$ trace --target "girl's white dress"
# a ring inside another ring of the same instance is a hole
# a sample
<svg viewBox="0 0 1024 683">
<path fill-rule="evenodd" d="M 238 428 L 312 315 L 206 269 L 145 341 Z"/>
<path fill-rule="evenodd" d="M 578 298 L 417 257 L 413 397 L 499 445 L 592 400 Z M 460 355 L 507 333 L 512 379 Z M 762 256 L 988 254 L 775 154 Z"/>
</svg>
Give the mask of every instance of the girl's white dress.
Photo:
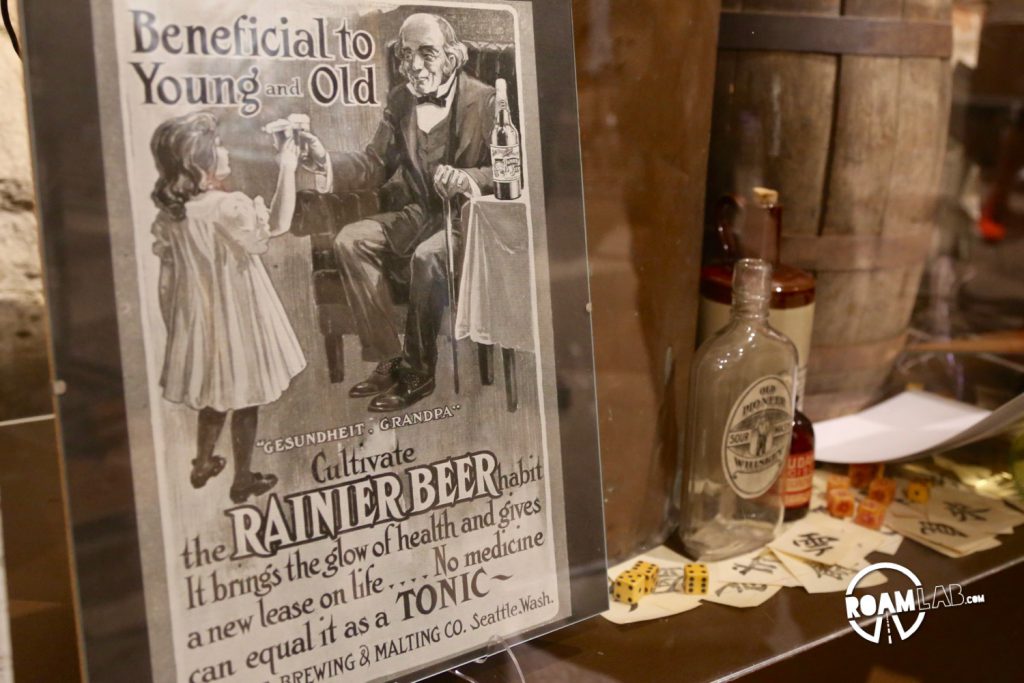
<svg viewBox="0 0 1024 683">
<path fill-rule="evenodd" d="M 197 409 L 210 408 L 222 411 L 266 404 L 277 400 L 306 364 L 301 347 L 259 255 L 267 250 L 269 235 L 269 213 L 261 197 L 254 200 L 239 192 L 209 191 L 186 203 L 186 219 L 179 221 L 162 211 L 153 224 L 154 251 L 173 272 L 172 295 L 165 316 L 168 321 L 168 336 L 161 382 L 167 400 Z"/>
</svg>

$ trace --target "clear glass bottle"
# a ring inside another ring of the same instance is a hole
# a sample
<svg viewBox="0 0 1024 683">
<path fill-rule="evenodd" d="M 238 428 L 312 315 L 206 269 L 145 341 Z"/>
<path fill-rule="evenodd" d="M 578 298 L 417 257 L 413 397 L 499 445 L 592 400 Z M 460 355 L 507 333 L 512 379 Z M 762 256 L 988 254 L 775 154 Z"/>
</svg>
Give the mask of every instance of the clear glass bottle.
<svg viewBox="0 0 1024 683">
<path fill-rule="evenodd" d="M 495 124 L 491 134 L 491 158 L 495 198 L 502 200 L 510 200 L 519 198 L 522 190 L 522 174 L 520 140 L 519 132 L 513 123 L 508 101 L 507 82 L 500 78 L 496 80 L 495 117 Z"/>
<path fill-rule="evenodd" d="M 792 438 L 797 364 L 797 351 L 792 342 L 769 326 L 767 319 L 771 297 L 772 265 L 761 259 L 742 259 L 735 264 L 732 287 L 733 297 L 730 323 L 702 345 L 695 355 L 691 372 L 687 428 L 683 461 L 681 520 L 679 532 L 687 554 L 694 559 L 713 561 L 738 555 L 765 545 L 775 537 L 783 518 L 782 477 Z"/>
</svg>

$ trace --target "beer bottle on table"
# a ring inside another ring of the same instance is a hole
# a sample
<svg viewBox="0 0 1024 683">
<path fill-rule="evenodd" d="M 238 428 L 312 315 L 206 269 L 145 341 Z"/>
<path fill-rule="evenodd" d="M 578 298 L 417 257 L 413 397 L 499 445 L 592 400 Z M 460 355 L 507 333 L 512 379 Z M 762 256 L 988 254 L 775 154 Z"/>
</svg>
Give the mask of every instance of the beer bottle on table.
<svg viewBox="0 0 1024 683">
<path fill-rule="evenodd" d="M 491 134 L 491 158 L 495 197 L 500 200 L 512 200 L 520 197 L 522 185 L 520 135 L 513 123 L 508 103 L 507 84 L 505 80 L 499 78 L 496 82 L 496 108 L 495 125 Z"/>
</svg>

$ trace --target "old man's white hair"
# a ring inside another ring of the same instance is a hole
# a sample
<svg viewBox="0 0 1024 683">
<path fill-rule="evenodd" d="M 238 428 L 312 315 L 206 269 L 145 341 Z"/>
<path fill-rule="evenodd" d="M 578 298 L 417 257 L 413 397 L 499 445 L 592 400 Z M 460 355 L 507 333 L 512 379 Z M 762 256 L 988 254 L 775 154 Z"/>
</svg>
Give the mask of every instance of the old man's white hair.
<svg viewBox="0 0 1024 683">
<path fill-rule="evenodd" d="M 444 38 L 444 52 L 455 59 L 455 68 L 458 69 L 465 65 L 468 60 L 468 50 L 465 44 L 458 40 L 455 30 L 449 22 L 439 15 L 423 13 L 411 14 L 403 23 L 398 34 L 398 40 L 395 46 L 396 50 L 401 50 L 406 29 L 412 23 L 429 19 L 437 24 Z"/>
</svg>

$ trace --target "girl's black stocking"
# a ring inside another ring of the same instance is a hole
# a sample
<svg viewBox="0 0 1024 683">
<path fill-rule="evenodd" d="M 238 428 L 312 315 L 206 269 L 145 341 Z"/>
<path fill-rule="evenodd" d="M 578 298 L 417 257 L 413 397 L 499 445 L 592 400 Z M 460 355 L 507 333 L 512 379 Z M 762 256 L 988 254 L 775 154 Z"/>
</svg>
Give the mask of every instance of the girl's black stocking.
<svg viewBox="0 0 1024 683">
<path fill-rule="evenodd" d="M 232 415 L 232 439 L 235 468 L 234 482 L 247 482 L 251 474 L 251 463 L 256 437 L 258 422 L 258 406 L 253 406 L 247 408 L 235 410 Z"/>
<path fill-rule="evenodd" d="M 211 408 L 204 408 L 199 411 L 198 418 L 197 441 L 197 463 L 202 464 L 210 462 L 212 458 L 215 446 L 224 426 L 227 414 Z"/>
</svg>

